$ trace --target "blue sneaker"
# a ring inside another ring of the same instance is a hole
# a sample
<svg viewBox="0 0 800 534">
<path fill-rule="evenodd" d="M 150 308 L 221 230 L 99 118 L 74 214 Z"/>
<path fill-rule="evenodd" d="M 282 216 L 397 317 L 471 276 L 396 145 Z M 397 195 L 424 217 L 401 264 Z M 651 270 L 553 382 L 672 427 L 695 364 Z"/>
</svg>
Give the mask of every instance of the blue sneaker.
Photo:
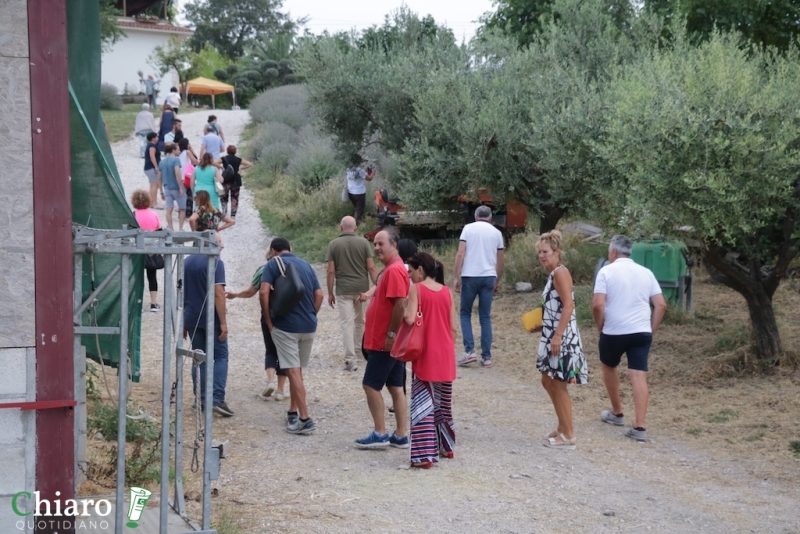
<svg viewBox="0 0 800 534">
<path fill-rule="evenodd" d="M 393 433 L 389 438 L 389 444 L 391 447 L 405 449 L 410 447 L 410 444 L 408 436 L 400 437 L 395 434 L 397 433 Z"/>
<path fill-rule="evenodd" d="M 390 439 L 388 434 L 380 434 L 374 431 L 371 434 L 363 438 L 355 440 L 356 446 L 361 449 L 384 448 L 390 444 Z"/>
</svg>

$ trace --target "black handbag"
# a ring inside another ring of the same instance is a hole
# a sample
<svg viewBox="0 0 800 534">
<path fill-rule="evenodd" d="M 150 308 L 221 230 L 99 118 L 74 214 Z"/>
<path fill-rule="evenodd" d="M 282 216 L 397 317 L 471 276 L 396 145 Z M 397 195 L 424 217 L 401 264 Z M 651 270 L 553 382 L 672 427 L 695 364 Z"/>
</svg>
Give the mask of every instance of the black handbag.
<svg viewBox="0 0 800 534">
<path fill-rule="evenodd" d="M 158 270 L 163 269 L 165 265 L 164 258 L 162 254 L 147 254 L 145 257 L 145 267 L 148 269 L 153 269 Z"/>
<path fill-rule="evenodd" d="M 274 316 L 282 316 L 291 312 L 305 295 L 306 289 L 296 269 L 290 263 L 286 264 L 280 256 L 276 256 L 274 259 L 281 274 L 274 282 L 270 296 L 270 310 Z"/>
</svg>

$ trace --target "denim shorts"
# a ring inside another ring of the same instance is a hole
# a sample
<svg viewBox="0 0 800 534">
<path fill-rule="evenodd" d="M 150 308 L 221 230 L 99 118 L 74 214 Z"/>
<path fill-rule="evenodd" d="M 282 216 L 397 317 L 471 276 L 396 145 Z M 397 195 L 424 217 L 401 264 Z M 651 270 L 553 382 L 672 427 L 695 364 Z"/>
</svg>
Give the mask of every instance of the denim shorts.
<svg viewBox="0 0 800 534">
<path fill-rule="evenodd" d="M 391 387 L 403 387 L 405 380 L 405 363 L 395 359 L 388 352 L 368 350 L 368 354 L 367 363 L 363 379 L 362 384 L 378 391 L 381 391 L 385 385 Z"/>
<path fill-rule="evenodd" d="M 149 183 L 157 183 L 158 181 L 158 174 L 156 170 L 154 169 L 146 169 L 148 170 L 144 170 L 144 172 L 148 179 Z"/>
<path fill-rule="evenodd" d="M 628 365 L 628 369 L 637 370 L 647 372 L 649 353 L 652 342 L 652 334 L 648 332 L 620 335 L 613 335 L 601 334 L 599 340 L 599 353 L 601 362 L 609 367 L 616 368 L 620 363 L 623 353 L 627 354 Z"/>
</svg>

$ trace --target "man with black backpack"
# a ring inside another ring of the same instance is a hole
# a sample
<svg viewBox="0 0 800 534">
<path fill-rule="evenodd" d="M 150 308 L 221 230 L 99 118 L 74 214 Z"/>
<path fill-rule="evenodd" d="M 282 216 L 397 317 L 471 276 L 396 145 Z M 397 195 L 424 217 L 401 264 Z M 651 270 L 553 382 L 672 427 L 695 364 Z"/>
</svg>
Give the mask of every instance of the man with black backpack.
<svg viewBox="0 0 800 534">
<path fill-rule="evenodd" d="M 293 434 L 310 434 L 316 429 L 308 411 L 302 371 L 308 364 L 317 324 L 317 314 L 323 301 L 323 293 L 315 272 L 307 262 L 292 254 L 288 240 L 279 237 L 272 240 L 270 247 L 272 257 L 264 267 L 261 280 L 260 299 L 262 310 L 267 327 L 271 334 L 277 350 L 280 367 L 286 371 L 290 387 L 290 406 L 288 414 L 286 431 Z"/>
</svg>

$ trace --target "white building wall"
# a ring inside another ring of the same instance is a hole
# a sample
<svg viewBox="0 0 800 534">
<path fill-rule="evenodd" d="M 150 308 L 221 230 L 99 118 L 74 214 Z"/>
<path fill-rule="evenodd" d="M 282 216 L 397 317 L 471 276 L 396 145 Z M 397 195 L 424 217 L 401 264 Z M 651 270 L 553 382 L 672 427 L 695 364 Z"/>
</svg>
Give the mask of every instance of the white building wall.
<svg viewBox="0 0 800 534">
<path fill-rule="evenodd" d="M 152 65 L 148 63 L 148 59 L 158 46 L 166 46 L 173 35 L 181 39 L 187 38 L 187 34 L 173 34 L 165 31 L 147 30 L 132 28 L 123 28 L 127 36 L 123 38 L 102 54 L 101 78 L 103 83 L 107 83 L 116 86 L 121 95 L 125 91 L 126 83 L 129 90 L 136 94 L 144 91 L 144 86 L 140 81 L 137 72 L 141 70 L 146 78 L 151 74 L 159 81 L 158 74 Z M 160 79 L 158 98 L 157 102 L 160 106 L 172 86 L 178 87 L 179 82 L 178 73 L 171 69 L 167 74 Z"/>
<path fill-rule="evenodd" d="M 0 404 L 35 400 L 35 336 L 33 232 L 33 201 L 30 84 L 27 7 L 27 0 L 1 0 L 0 6 L 0 135 L 5 141 L 0 144 L 0 161 L 4 162 L 0 175 L 0 189 L 5 193 L 4 208 L 0 213 L 0 293 L 4 296 L 0 311 Z M 19 408 L 0 408 L 0 532 L 22 532 L 14 526 L 21 518 L 11 511 L 11 497 L 19 491 L 34 492 L 35 470 L 35 411 L 22 412 Z"/>
</svg>

